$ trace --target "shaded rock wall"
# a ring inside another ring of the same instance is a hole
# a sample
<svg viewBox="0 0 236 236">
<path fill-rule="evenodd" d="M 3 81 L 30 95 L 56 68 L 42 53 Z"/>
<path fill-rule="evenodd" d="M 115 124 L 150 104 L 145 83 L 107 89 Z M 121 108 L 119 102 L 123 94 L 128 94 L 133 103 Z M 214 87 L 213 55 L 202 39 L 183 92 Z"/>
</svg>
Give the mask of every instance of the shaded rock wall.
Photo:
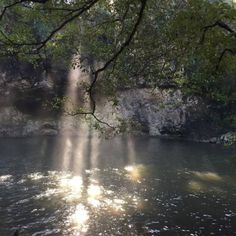
<svg viewBox="0 0 236 236">
<path fill-rule="evenodd" d="M 153 90 L 151 89 L 143 88 L 141 89 L 132 89 L 124 91 L 118 93 L 119 106 L 115 110 L 113 115 L 107 121 L 114 119 L 117 115 L 119 118 L 129 120 L 137 124 L 137 127 L 144 133 L 154 136 L 160 136 L 179 137 L 187 139 L 202 141 L 209 141 L 213 137 L 217 137 L 228 131 L 225 127 L 223 127 L 219 121 L 221 115 L 201 99 L 196 97 L 184 97 L 180 90 L 168 89 L 163 90 L 157 89 Z M 100 114 L 108 114 L 112 109 L 108 102 L 107 105 L 103 104 Z"/>
<path fill-rule="evenodd" d="M 180 90 L 172 89 L 159 89 L 138 88 L 119 91 L 117 95 L 119 103 L 118 107 L 113 107 L 111 103 L 105 98 L 98 98 L 97 109 L 99 117 L 113 125 L 117 125 L 117 119 L 124 119 L 136 124 L 140 132 L 154 136 L 164 135 L 174 137 L 182 137 L 187 139 L 200 140 L 209 140 L 229 131 L 220 124 L 221 116 L 219 112 L 213 109 L 211 105 L 196 97 L 184 97 Z M 35 78 L 30 80 L 22 78 L 18 68 L 11 67 L 10 70 L 16 70 L 13 72 L 8 72 L 9 68 L 4 69 L 2 63 L 0 69 L 2 72 L 0 78 L 0 136 L 4 136 L 17 137 L 35 135 L 54 135 L 66 132 L 76 133 L 78 129 L 83 123 L 79 117 L 63 117 L 61 113 L 45 109 L 45 102 L 55 97 L 61 97 L 66 89 L 67 80 L 66 79 L 68 72 L 66 71 L 55 70 L 47 74 L 42 70 L 38 70 L 36 77 L 35 71 L 31 74 Z M 29 72 L 25 73 L 30 76 Z"/>
</svg>

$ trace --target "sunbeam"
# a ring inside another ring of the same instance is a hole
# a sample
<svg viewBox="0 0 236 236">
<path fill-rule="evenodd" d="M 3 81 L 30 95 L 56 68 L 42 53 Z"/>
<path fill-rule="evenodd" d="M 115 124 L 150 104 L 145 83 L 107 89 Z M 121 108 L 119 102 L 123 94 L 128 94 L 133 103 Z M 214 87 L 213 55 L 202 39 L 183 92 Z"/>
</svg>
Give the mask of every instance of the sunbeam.
<svg viewBox="0 0 236 236">
<path fill-rule="evenodd" d="M 75 68 L 71 68 L 68 74 L 67 86 L 64 94 L 65 100 L 62 111 L 66 113 L 61 114 L 60 122 L 62 130 L 58 137 L 56 145 L 55 144 L 54 159 L 55 165 L 60 167 L 61 170 L 66 171 L 74 171 L 81 175 L 82 173 L 84 163 L 83 158 L 85 154 L 86 145 L 88 134 L 88 127 L 82 123 L 81 119 L 68 115 L 68 113 L 72 113 L 76 110 L 88 104 L 84 100 L 82 93 L 82 89 L 78 88 L 80 84 L 88 79 L 88 75 L 83 72 L 79 66 Z"/>
</svg>

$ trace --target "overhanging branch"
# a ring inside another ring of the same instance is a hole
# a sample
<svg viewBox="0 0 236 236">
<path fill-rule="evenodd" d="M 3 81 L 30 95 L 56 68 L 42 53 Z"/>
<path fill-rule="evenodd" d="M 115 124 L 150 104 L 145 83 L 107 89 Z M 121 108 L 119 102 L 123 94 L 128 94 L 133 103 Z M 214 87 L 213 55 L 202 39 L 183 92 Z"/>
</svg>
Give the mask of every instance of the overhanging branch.
<svg viewBox="0 0 236 236">
<path fill-rule="evenodd" d="M 210 25 L 203 27 L 203 33 L 201 38 L 200 43 L 203 43 L 205 40 L 206 35 L 207 31 L 215 27 L 219 27 L 224 30 L 228 32 L 229 33 L 234 35 L 235 38 L 236 36 L 236 32 L 228 25 L 224 22 L 220 20 L 217 20 L 216 22 Z"/>
<path fill-rule="evenodd" d="M 100 0 L 91 0 L 87 2 L 81 7 L 72 11 L 72 16 L 62 22 L 53 30 L 50 33 L 44 40 L 37 42 L 24 42 L 20 43 L 13 41 L 6 36 L 8 35 L 4 35 L 4 38 L 8 41 L 4 44 L 20 48 L 18 47 L 29 46 L 36 47 L 32 50 L 37 53 L 42 49 L 42 48 L 46 46 L 46 45 L 55 35 L 57 33 L 67 25 L 71 22 L 73 21 L 84 13 L 97 3 Z M 30 2 L 27 0 L 21 0 L 4 8 L 4 14 L 6 10 L 6 9 L 23 2 Z M 43 1 L 37 0 L 33 2 L 38 2 L 43 3 Z M 1 21 L 1 17 L 0 19 Z"/>
<path fill-rule="evenodd" d="M 16 1 L 11 4 L 8 5 L 4 7 L 0 15 L 0 22 L 8 9 L 22 3 L 28 2 L 41 3 L 42 3 L 42 4 L 47 2 L 48 1 L 50 0 L 18 0 L 20 1 Z"/>
<path fill-rule="evenodd" d="M 119 50 L 106 62 L 103 66 L 96 70 L 92 72 L 92 76 L 93 78 L 92 82 L 89 87 L 87 91 L 88 92 L 91 103 L 92 109 L 91 107 L 91 112 L 86 113 L 89 114 L 93 116 L 96 120 L 110 127 L 111 128 L 115 128 L 113 127 L 107 123 L 101 120 L 95 115 L 96 111 L 96 102 L 94 96 L 94 91 L 99 75 L 111 65 L 129 45 L 133 39 L 142 20 L 144 13 L 145 8 L 147 3 L 147 0 L 141 0 L 141 5 L 140 10 L 139 10 L 137 19 L 135 23 L 131 32 L 125 41 L 121 46 Z M 82 113 L 79 112 L 73 115 L 78 115 Z"/>
<path fill-rule="evenodd" d="M 94 117 L 97 121 L 111 128 L 115 128 L 103 121 L 97 117 L 96 112 L 96 102 L 94 96 L 94 91 L 99 75 L 105 70 L 113 63 L 115 62 L 120 55 L 129 45 L 133 39 L 135 35 L 143 17 L 145 8 L 146 6 L 147 0 L 140 0 L 141 6 L 140 4 L 140 9 L 137 15 L 137 19 L 133 26 L 133 27 L 130 33 L 123 44 L 120 47 L 106 63 L 101 67 L 96 70 L 92 72 L 92 81 L 87 92 L 89 96 L 91 104 L 91 111 L 85 112 L 74 112 L 69 115 L 90 115 Z M 33 53 L 39 53 L 40 50 L 45 47 L 50 40 L 55 36 L 55 34 L 61 30 L 67 25 L 74 20 L 79 17 L 85 12 L 95 5 L 99 0 L 89 0 L 80 8 L 69 11 L 69 13 L 66 17 L 67 19 L 60 23 L 44 40 L 37 42 L 17 42 L 13 41 L 6 35 L 2 32 L 4 37 L 6 41 L 6 45 L 9 45 L 19 49 L 25 46 L 29 46 Z M 8 9 L 24 2 L 31 2 L 44 3 L 49 0 L 36 0 L 32 1 L 26 0 L 15 1 L 12 5 L 5 6 L 0 16 L 0 20 L 2 19 L 5 13 Z M 125 11 L 125 16 L 127 13 Z"/>
<path fill-rule="evenodd" d="M 203 32 L 202 37 L 200 43 L 204 43 L 206 35 L 207 31 L 213 28 L 218 27 L 229 33 L 231 35 L 236 38 L 236 34 L 235 30 L 230 27 L 229 25 L 224 22 L 220 20 L 217 20 L 216 22 L 210 25 L 206 26 L 203 28 Z M 230 53 L 234 55 L 236 54 L 236 51 L 234 49 L 226 48 L 221 52 L 216 66 L 216 70 L 218 70 L 222 61 L 224 57 L 227 53 Z"/>
<path fill-rule="evenodd" d="M 227 48 L 225 49 L 224 49 L 220 55 L 219 60 L 218 58 L 218 62 L 216 66 L 216 70 L 218 70 L 221 62 L 224 56 L 228 53 L 230 53 L 234 55 L 236 54 L 236 51 L 232 49 Z"/>
</svg>

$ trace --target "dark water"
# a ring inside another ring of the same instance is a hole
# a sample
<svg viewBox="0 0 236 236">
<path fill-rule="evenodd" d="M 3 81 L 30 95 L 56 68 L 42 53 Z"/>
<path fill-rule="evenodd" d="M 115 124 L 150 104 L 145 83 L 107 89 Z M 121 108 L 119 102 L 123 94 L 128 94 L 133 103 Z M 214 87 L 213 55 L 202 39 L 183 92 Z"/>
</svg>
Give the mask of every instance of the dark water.
<svg viewBox="0 0 236 236">
<path fill-rule="evenodd" d="M 187 142 L 179 142 L 145 137 L 135 138 L 117 138 L 109 140 L 100 140 L 93 138 L 64 137 L 64 138 L 3 139 L 0 140 L 0 236 L 13 235 L 14 229 L 20 229 L 20 235 L 35 235 L 88 235 L 95 236 L 128 235 L 188 235 L 192 236 L 203 235 L 236 235 L 236 168 L 231 158 L 232 153 L 236 153 L 233 149 L 220 146 Z"/>
</svg>

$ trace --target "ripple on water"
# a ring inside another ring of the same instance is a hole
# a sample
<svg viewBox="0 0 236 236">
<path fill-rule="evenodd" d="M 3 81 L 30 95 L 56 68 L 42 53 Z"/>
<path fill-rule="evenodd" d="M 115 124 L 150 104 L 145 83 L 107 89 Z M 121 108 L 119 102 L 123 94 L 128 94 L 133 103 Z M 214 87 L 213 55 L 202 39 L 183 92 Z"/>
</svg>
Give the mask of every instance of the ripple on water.
<svg viewBox="0 0 236 236">
<path fill-rule="evenodd" d="M 22 176 L 16 180 L 11 176 L 0 176 L 1 184 L 11 183 L 13 187 L 6 190 L 4 200 L 8 208 L 8 214 L 5 221 L 14 229 L 16 225 L 20 227 L 23 235 L 75 235 L 88 233 L 88 235 L 158 235 L 165 232 L 192 235 L 204 235 L 204 231 L 209 235 L 213 232 L 232 232 L 232 227 L 231 221 L 236 212 L 228 208 L 233 205 L 216 191 L 212 194 L 205 190 L 206 183 L 204 182 L 204 192 L 199 184 L 203 179 L 214 184 L 224 181 L 217 176 L 207 173 L 202 174 L 194 173 L 195 179 L 191 179 L 193 174 L 189 170 L 188 179 L 182 179 L 179 173 L 180 182 L 189 183 L 187 191 L 183 192 L 181 188 L 166 191 L 167 180 L 150 177 L 146 167 L 139 165 L 137 166 L 128 166 L 124 169 L 102 169 L 88 170 L 81 176 L 67 172 L 59 171 L 37 172 Z M 220 213 L 220 217 L 213 211 L 208 207 L 216 203 Z M 0 214 L 5 215 L 4 208 L 0 208 Z M 194 230 L 194 225 L 198 227 L 198 231 Z M 207 230 L 205 224 L 210 225 Z M 48 228 L 42 232 L 42 228 Z M 4 198 L 0 196 L 0 201 Z M 191 192 L 188 191 L 191 186 Z"/>
<path fill-rule="evenodd" d="M 59 229 L 54 229 L 48 230 L 47 228 L 47 230 L 36 232 L 31 235 L 34 236 L 41 236 L 54 235 L 59 233 L 62 231 Z"/>
</svg>

